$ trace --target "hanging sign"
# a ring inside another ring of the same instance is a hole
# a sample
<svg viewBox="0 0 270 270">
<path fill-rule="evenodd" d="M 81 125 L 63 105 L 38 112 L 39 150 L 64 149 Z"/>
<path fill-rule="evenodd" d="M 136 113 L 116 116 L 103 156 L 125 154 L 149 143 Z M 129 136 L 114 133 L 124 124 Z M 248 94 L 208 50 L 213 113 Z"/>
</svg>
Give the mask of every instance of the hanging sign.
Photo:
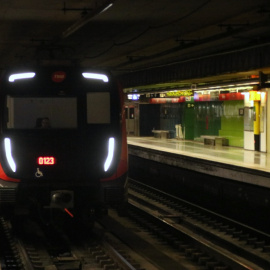
<svg viewBox="0 0 270 270">
<path fill-rule="evenodd" d="M 193 90 L 179 90 L 175 91 L 171 91 L 166 93 L 166 96 L 169 97 L 173 97 L 188 96 L 193 96 L 194 93 Z"/>
</svg>

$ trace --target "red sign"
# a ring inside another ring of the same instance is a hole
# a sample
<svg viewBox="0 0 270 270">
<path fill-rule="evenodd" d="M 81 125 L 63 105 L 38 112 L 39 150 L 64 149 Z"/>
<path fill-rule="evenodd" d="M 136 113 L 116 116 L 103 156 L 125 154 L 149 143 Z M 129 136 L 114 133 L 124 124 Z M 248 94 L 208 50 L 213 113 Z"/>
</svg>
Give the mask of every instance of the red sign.
<svg viewBox="0 0 270 270">
<path fill-rule="evenodd" d="M 66 77 L 66 73 L 63 71 L 57 71 L 52 74 L 52 79 L 53 81 L 58 83 L 64 81 Z"/>
<path fill-rule="evenodd" d="M 184 102 L 186 101 L 186 97 L 184 96 L 180 96 L 182 97 L 170 98 L 150 98 L 149 101 L 150 104 L 157 104 L 172 103 L 177 103 Z"/>
<path fill-rule="evenodd" d="M 53 157 L 38 157 L 37 162 L 39 165 L 54 165 L 55 163 L 55 158 Z"/>
</svg>

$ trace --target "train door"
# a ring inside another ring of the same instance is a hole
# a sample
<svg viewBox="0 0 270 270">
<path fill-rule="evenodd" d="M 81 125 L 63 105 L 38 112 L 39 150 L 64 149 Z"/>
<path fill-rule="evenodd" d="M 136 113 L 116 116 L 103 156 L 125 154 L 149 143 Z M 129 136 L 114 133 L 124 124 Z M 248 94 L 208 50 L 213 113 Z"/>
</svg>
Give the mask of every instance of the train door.
<svg viewBox="0 0 270 270">
<path fill-rule="evenodd" d="M 126 123 L 126 127 L 127 135 L 135 135 L 135 108 L 134 106 L 128 105 L 129 106 L 125 106 Z"/>
</svg>

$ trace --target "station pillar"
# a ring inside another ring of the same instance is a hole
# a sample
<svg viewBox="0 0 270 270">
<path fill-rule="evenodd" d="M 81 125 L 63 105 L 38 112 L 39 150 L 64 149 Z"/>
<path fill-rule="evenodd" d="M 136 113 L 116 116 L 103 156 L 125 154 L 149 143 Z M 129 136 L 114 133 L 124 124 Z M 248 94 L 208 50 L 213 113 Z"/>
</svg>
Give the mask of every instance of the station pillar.
<svg viewBox="0 0 270 270">
<path fill-rule="evenodd" d="M 255 110 L 254 119 L 254 150 L 256 151 L 260 151 L 260 101 L 254 101 L 254 112 Z"/>
</svg>

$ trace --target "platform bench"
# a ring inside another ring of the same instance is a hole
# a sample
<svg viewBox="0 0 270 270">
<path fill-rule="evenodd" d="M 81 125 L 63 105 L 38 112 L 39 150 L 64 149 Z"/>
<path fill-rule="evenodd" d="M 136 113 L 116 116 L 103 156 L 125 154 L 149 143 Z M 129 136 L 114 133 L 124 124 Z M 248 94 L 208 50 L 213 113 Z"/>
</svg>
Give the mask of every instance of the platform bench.
<svg viewBox="0 0 270 270">
<path fill-rule="evenodd" d="M 167 130 L 152 130 L 152 133 L 154 133 L 154 137 L 157 138 L 165 139 L 169 138 L 170 132 Z"/>
<path fill-rule="evenodd" d="M 203 139 L 205 145 L 213 145 L 228 146 L 228 139 L 224 137 L 218 136 L 210 136 L 204 135 L 206 136 L 201 136 Z"/>
</svg>

